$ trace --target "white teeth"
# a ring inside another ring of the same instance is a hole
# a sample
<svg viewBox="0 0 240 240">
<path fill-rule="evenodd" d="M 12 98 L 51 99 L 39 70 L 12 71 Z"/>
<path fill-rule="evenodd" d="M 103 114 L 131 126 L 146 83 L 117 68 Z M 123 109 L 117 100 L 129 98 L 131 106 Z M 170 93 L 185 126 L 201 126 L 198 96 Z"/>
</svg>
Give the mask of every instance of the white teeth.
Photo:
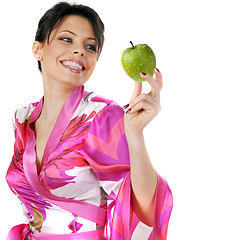
<svg viewBox="0 0 240 240">
<path fill-rule="evenodd" d="M 80 64 L 73 61 L 62 61 L 62 64 L 66 66 L 70 66 L 70 67 L 78 70 L 82 70 L 83 68 Z"/>
</svg>

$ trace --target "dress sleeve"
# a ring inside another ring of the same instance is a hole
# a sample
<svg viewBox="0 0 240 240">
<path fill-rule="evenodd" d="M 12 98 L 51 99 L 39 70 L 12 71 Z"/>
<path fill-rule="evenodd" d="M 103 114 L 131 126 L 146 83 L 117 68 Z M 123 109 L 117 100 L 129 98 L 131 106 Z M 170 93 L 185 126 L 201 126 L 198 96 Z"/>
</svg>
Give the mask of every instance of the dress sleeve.
<svg viewBox="0 0 240 240">
<path fill-rule="evenodd" d="M 111 103 L 98 112 L 91 124 L 86 141 L 82 149 L 82 153 L 86 158 L 97 176 L 104 190 L 107 194 L 107 209 L 106 232 L 107 239 L 121 240 L 133 239 L 166 240 L 168 224 L 172 208 L 172 196 L 171 191 L 166 181 L 158 174 L 158 182 L 155 196 L 154 217 L 154 223 L 152 228 L 141 222 L 133 212 L 131 195 L 130 163 L 128 146 L 124 129 L 124 110 L 115 103 Z"/>
</svg>

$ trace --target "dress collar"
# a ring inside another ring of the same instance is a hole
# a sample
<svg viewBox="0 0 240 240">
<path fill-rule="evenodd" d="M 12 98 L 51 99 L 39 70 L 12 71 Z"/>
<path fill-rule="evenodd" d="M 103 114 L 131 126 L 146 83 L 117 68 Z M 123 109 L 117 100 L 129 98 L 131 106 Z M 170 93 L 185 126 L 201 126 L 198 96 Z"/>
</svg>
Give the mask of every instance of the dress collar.
<svg viewBox="0 0 240 240">
<path fill-rule="evenodd" d="M 52 131 L 47 141 L 44 152 L 42 160 L 41 167 L 47 158 L 51 153 L 52 152 L 59 141 L 63 133 L 67 127 L 79 104 L 81 100 L 84 95 L 84 87 L 85 86 L 81 85 L 74 90 L 68 98 L 64 104 L 57 119 Z M 40 115 L 41 114 L 43 105 L 44 97 L 39 101 L 39 102 L 33 111 L 30 123 L 32 123 L 36 121 Z"/>
</svg>

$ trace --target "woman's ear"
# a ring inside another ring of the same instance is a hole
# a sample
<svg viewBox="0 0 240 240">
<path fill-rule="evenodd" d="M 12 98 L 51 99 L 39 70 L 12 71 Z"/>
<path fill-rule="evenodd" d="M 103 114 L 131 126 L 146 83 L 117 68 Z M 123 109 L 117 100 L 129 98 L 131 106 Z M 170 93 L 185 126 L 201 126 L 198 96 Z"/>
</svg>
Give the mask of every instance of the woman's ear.
<svg viewBox="0 0 240 240">
<path fill-rule="evenodd" d="M 33 43 L 32 51 L 34 56 L 36 60 L 40 61 L 42 60 L 41 49 L 42 44 L 40 42 L 36 41 Z"/>
</svg>

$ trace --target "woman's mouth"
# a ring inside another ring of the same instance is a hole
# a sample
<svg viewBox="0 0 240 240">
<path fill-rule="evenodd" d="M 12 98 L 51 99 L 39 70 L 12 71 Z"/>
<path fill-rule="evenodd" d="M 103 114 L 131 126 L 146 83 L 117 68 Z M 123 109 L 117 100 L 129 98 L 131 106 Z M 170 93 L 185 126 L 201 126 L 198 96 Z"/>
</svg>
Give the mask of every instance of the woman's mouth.
<svg viewBox="0 0 240 240">
<path fill-rule="evenodd" d="M 85 70 L 85 68 L 83 64 L 83 63 L 71 60 L 62 60 L 64 61 L 60 61 L 63 66 L 67 69 L 75 73 L 79 73 Z"/>
</svg>

